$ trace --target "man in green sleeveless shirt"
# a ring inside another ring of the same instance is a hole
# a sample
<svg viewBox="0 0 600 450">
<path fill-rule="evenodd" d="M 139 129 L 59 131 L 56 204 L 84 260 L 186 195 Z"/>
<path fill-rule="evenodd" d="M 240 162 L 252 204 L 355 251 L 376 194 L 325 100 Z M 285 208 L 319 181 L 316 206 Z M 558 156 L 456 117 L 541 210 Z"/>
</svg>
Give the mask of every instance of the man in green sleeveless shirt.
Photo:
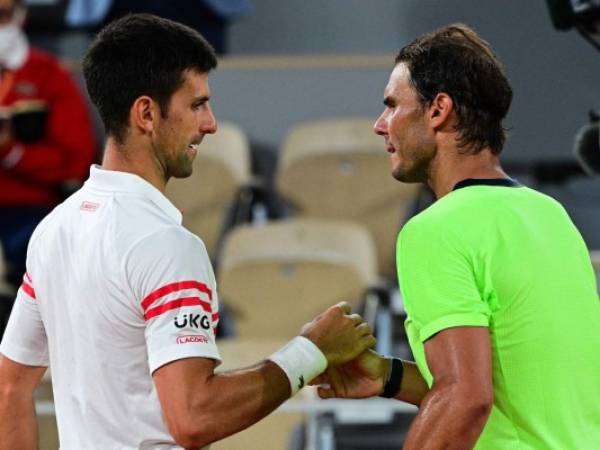
<svg viewBox="0 0 600 450">
<path fill-rule="evenodd" d="M 375 124 L 375 132 L 384 137 L 394 177 L 401 182 L 426 182 L 435 193 L 438 201 L 406 223 L 399 236 L 397 250 L 398 276 L 407 314 L 406 329 L 416 363 L 384 358 L 370 351 L 344 367 L 330 369 L 318 382 L 328 382 L 331 387 L 319 389 L 321 397 L 364 397 L 380 395 L 414 403 L 421 408 L 407 436 L 404 449 L 553 450 L 583 450 L 600 448 L 600 305 L 595 277 L 586 245 L 562 206 L 556 201 L 513 180 L 503 170 L 498 159 L 506 137 L 501 123 L 508 111 L 513 94 L 502 67 L 487 42 L 463 24 L 454 24 L 424 35 L 402 49 L 384 93 L 384 111 Z"/>
</svg>

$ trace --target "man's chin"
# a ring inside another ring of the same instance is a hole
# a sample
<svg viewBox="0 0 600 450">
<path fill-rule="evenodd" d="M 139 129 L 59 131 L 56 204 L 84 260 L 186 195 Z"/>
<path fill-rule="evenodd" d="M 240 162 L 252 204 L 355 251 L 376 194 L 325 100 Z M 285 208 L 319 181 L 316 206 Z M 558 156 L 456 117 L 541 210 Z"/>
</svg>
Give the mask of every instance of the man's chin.
<svg viewBox="0 0 600 450">
<path fill-rule="evenodd" d="M 187 178 L 191 176 L 193 172 L 193 168 L 190 163 L 190 165 L 185 167 L 180 167 L 170 173 L 173 178 L 181 179 L 182 178 Z"/>
<path fill-rule="evenodd" d="M 420 183 L 425 181 L 424 177 L 417 173 L 413 172 L 404 171 L 396 169 L 392 171 L 392 176 L 398 181 L 405 183 Z"/>
<path fill-rule="evenodd" d="M 178 173 L 173 175 L 174 178 L 178 179 L 182 179 L 187 178 L 191 176 L 193 172 L 190 170 L 191 171 Z"/>
</svg>

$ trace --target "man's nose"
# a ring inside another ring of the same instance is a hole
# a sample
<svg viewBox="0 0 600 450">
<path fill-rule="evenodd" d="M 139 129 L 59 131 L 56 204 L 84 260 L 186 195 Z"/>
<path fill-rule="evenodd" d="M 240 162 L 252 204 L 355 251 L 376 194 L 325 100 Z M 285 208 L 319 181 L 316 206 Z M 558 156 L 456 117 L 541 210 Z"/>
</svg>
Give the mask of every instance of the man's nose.
<svg viewBox="0 0 600 450">
<path fill-rule="evenodd" d="M 387 121 L 385 116 L 385 112 L 383 112 L 376 121 L 373 127 L 374 132 L 378 135 L 383 136 L 387 135 Z"/>
<path fill-rule="evenodd" d="M 218 129 L 218 124 L 215 116 L 210 105 L 208 103 L 207 108 L 207 116 L 206 121 L 203 121 L 201 127 L 201 132 L 207 134 L 215 134 Z"/>
</svg>

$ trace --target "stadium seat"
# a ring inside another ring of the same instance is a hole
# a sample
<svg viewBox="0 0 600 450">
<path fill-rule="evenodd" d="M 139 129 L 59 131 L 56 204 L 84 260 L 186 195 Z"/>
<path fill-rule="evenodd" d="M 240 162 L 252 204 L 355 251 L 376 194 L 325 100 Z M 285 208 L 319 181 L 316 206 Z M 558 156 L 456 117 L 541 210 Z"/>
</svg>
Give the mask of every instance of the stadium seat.
<svg viewBox="0 0 600 450">
<path fill-rule="evenodd" d="M 39 439 L 39 450 L 55 450 L 59 448 L 59 441 L 55 415 L 53 398 L 51 374 L 50 369 L 47 369 L 36 391 L 34 396 L 36 404 L 37 419 Z"/>
<path fill-rule="evenodd" d="M 392 178 L 388 157 L 385 151 L 383 139 L 373 133 L 374 119 L 350 118 L 340 118 L 315 121 L 299 125 L 290 132 L 283 145 L 276 175 L 276 188 L 280 196 L 291 204 L 298 216 L 353 220 L 369 228 L 376 245 L 380 275 L 395 281 L 395 241 L 399 229 L 417 192 L 417 185 L 400 183 Z"/>
<path fill-rule="evenodd" d="M 303 414 L 296 412 L 278 412 L 266 417 L 246 430 L 211 445 L 211 450 L 286 450 L 289 445 L 291 431 L 302 422 Z M 219 367 L 217 371 L 231 370 L 249 366 L 266 358 L 284 344 L 286 340 L 250 338 L 241 340 L 233 339 L 224 339 L 219 342 L 219 351 L 223 360 L 223 365 Z M 303 395 L 306 391 L 301 391 L 297 396 Z"/>
<path fill-rule="evenodd" d="M 312 219 L 293 220 L 267 223 L 259 226 L 243 225 L 233 230 L 226 239 L 218 275 L 220 297 L 232 310 L 236 320 L 238 334 L 241 338 L 254 337 L 287 337 L 298 332 L 302 325 L 333 304 L 345 300 L 355 306 L 359 305 L 368 287 L 377 280 L 377 265 L 374 244 L 367 230 L 359 224 L 335 221 Z"/>
<path fill-rule="evenodd" d="M 221 123 L 216 135 L 206 135 L 195 160 L 193 173 L 189 178 L 171 180 L 167 186 L 166 195 L 183 213 L 183 225 L 202 239 L 213 262 L 218 251 L 218 245 L 230 213 L 240 201 L 240 194 L 251 181 L 251 166 L 249 146 L 246 136 L 240 128 L 230 123 Z"/>
<path fill-rule="evenodd" d="M 225 240 L 218 275 L 220 298 L 235 314 L 239 339 L 220 340 L 219 345 L 226 367 L 242 367 L 265 358 L 299 332 L 302 326 L 330 306 L 344 300 L 356 307 L 360 304 L 369 287 L 377 278 L 377 264 L 374 244 L 367 230 L 359 224 L 345 222 L 313 219 L 300 219 L 285 221 L 271 222 L 261 225 L 243 225 L 232 230 Z M 303 416 L 300 412 L 277 412 L 252 427 L 213 446 L 214 450 L 259 450 L 288 448 L 293 429 L 301 423 Z M 295 397 L 310 396 L 310 391 L 305 389 Z"/>
</svg>

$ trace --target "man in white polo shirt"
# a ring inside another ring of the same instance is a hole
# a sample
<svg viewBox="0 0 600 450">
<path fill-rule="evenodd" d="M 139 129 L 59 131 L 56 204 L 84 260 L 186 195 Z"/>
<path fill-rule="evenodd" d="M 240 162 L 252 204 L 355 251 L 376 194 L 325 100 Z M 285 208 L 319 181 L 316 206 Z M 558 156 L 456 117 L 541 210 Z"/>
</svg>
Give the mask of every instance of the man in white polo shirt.
<svg viewBox="0 0 600 450">
<path fill-rule="evenodd" d="M 375 343 L 368 326 L 345 303 L 334 306 L 303 328 L 302 333 L 268 359 L 246 369 L 216 374 L 214 370 L 220 360 L 214 331 L 220 317 L 214 275 L 202 241 L 181 226 L 181 213 L 162 195 L 169 177 L 189 177 L 202 136 L 216 132 L 217 124 L 209 104 L 208 72 L 216 66 L 215 53 L 197 32 L 175 23 L 149 15 L 133 15 L 115 22 L 102 31 L 84 58 L 84 73 L 91 98 L 100 111 L 108 136 L 102 167 L 93 166 L 86 185 L 46 217 L 33 234 L 28 250 L 27 269 L 0 351 L 0 450 L 37 449 L 33 392 L 48 365 L 52 368 L 56 413 L 62 450 L 108 449 L 198 449 L 241 430 L 260 420 L 331 364 L 347 362 Z"/>
</svg>

